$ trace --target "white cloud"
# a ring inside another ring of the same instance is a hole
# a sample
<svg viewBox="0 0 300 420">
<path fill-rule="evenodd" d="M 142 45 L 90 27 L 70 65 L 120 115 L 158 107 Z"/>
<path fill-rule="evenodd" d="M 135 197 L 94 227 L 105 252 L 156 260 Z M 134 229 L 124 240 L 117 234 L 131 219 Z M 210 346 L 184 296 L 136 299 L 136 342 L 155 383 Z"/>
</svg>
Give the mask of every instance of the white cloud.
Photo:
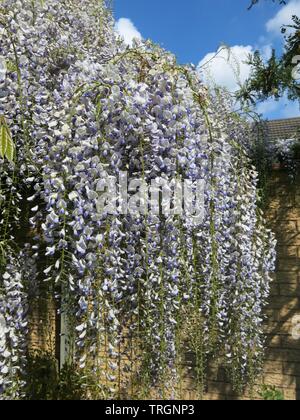
<svg viewBox="0 0 300 420">
<path fill-rule="evenodd" d="M 254 53 L 255 49 L 260 49 L 263 58 L 267 60 L 271 57 L 272 47 L 270 44 L 264 44 L 259 47 L 237 45 L 229 48 L 221 47 L 217 52 L 209 53 L 201 60 L 198 66 L 198 69 L 204 81 L 209 84 L 211 83 L 225 87 L 232 92 L 236 91 L 239 87 L 239 83 L 243 84 L 250 75 L 250 67 L 247 63 L 249 55 Z"/>
<path fill-rule="evenodd" d="M 235 46 L 230 49 L 230 55 L 228 50 L 224 49 L 223 50 L 219 49 L 216 56 L 216 52 L 207 54 L 201 61 L 199 64 L 198 69 L 204 80 L 207 84 L 214 84 L 225 87 L 232 92 L 236 91 L 239 88 L 237 78 L 237 68 L 239 68 L 239 76 L 238 78 L 241 83 L 245 82 L 250 72 L 250 68 L 245 62 L 247 59 L 248 55 L 254 52 L 255 48 L 251 46 Z M 259 114 L 261 114 L 266 118 L 291 118 L 299 115 L 299 106 L 298 102 L 292 102 L 285 96 L 279 100 L 269 99 L 257 105 L 256 110 Z M 266 44 L 260 48 L 265 59 L 268 59 L 271 53 L 271 46 Z"/>
<path fill-rule="evenodd" d="M 281 34 L 281 27 L 284 25 L 288 25 L 292 23 L 292 16 L 295 15 L 300 16 L 300 0 L 291 0 L 288 4 L 281 8 L 279 12 L 271 19 L 267 22 L 266 27 L 267 31 L 272 34 L 280 36 Z"/>
<path fill-rule="evenodd" d="M 218 55 L 214 52 L 208 54 L 199 62 L 198 68 L 200 73 L 206 82 L 211 82 L 227 88 L 232 92 L 238 89 L 238 82 L 243 83 L 249 77 L 250 67 L 245 62 L 250 54 L 254 52 L 253 46 L 237 46 L 231 47 L 229 52 L 226 48 L 218 50 Z"/>
<path fill-rule="evenodd" d="M 273 49 L 272 44 L 261 44 L 261 45 L 257 47 L 257 46 L 254 48 L 260 51 L 262 56 L 264 60 L 269 60 L 271 58 Z"/>
<path fill-rule="evenodd" d="M 300 0 L 290 0 L 288 4 L 281 8 L 277 14 L 266 23 L 266 34 L 260 37 L 256 45 L 236 45 L 230 48 L 230 52 L 225 48 L 217 50 L 219 51 L 209 53 L 202 59 L 198 65 L 198 70 L 206 84 L 211 84 L 225 87 L 232 92 L 236 91 L 239 87 L 239 81 L 242 85 L 250 75 L 250 66 L 246 64 L 249 54 L 253 54 L 255 50 L 259 50 L 265 60 L 270 59 L 272 52 L 272 37 L 281 35 L 281 26 L 292 24 L 292 15 L 300 16 Z M 292 102 L 285 96 L 279 100 L 269 99 L 266 101 L 258 104 L 256 109 L 258 113 L 262 114 L 267 118 L 291 118 L 299 115 L 300 110 L 298 102 Z"/>
<path fill-rule="evenodd" d="M 134 39 L 142 40 L 142 36 L 141 34 L 130 19 L 126 18 L 121 18 L 116 22 L 115 27 L 115 29 L 118 34 L 123 38 L 126 44 L 131 46 Z"/>
</svg>

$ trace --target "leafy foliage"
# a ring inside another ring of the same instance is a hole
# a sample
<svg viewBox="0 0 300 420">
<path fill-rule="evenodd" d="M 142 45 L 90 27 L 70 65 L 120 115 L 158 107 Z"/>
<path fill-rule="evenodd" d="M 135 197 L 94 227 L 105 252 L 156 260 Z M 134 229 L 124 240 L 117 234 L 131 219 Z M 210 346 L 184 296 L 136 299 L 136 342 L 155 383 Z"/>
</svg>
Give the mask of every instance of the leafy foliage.
<svg viewBox="0 0 300 420">
<path fill-rule="evenodd" d="M 293 24 L 281 28 L 284 34 L 288 28 L 291 34 L 287 35 L 284 54 L 280 57 L 277 56 L 275 50 L 272 51 L 272 55 L 270 59 L 265 61 L 260 52 L 256 51 L 253 55 L 249 56 L 248 63 L 251 67 L 251 71 L 250 76 L 243 86 L 237 94 L 238 99 L 254 103 L 257 101 L 263 101 L 271 97 L 278 99 L 286 93 L 290 99 L 299 101 L 300 95 L 300 90 L 299 79 L 296 75 L 297 67 L 299 60 L 294 61 L 300 56 L 300 20 L 297 16 L 293 16 Z"/>
<path fill-rule="evenodd" d="M 26 399 L 35 401 L 42 400 L 80 400 L 84 398 L 83 381 L 75 367 L 71 365 L 67 365 L 59 372 L 58 370 L 57 361 L 51 353 L 36 353 L 29 356 L 27 363 L 27 381 L 25 389 Z"/>
<path fill-rule="evenodd" d="M 274 386 L 263 385 L 261 390 L 259 393 L 259 394 L 263 400 L 270 401 L 281 401 L 285 400 L 284 396 L 280 390 L 279 390 Z"/>
<path fill-rule="evenodd" d="M 252 7 L 258 4 L 260 0 L 251 0 L 251 3 L 249 7 L 248 8 L 249 10 L 253 8 Z M 272 0 L 273 3 L 280 3 L 278 4 L 282 5 L 286 4 L 286 0 Z"/>
</svg>

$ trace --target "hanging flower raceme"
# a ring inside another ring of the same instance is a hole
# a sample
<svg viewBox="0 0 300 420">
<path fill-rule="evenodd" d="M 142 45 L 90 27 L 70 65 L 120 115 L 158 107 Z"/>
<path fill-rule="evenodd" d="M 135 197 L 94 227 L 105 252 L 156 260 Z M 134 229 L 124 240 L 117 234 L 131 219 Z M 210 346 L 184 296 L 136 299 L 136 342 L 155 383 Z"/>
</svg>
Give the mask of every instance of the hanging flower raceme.
<svg viewBox="0 0 300 420">
<path fill-rule="evenodd" d="M 27 303 L 23 285 L 22 270 L 20 263 L 22 256 L 16 256 L 11 252 L 6 252 L 6 257 L 7 261 L 5 267 L 1 266 L 0 299 L 0 399 L 19 399 L 24 397 L 24 377 L 26 366 L 26 355 L 27 323 L 26 317 L 27 307 Z"/>
<path fill-rule="evenodd" d="M 80 10 L 76 0 L 37 2 L 5 0 L 2 4 L 0 58 L 0 82 L 4 92 L 0 98 L 0 115 L 4 117 L 18 148 L 18 157 L 14 165 L 2 159 L 0 206 L 6 206 L 10 190 L 17 199 L 27 203 L 25 215 L 30 245 L 21 240 L 19 245 L 24 249 L 22 258 L 40 258 L 39 269 L 33 269 L 30 282 L 22 280 L 27 292 L 34 293 L 34 282 L 41 280 L 53 286 L 65 316 L 70 344 L 68 359 L 84 372 L 86 397 L 122 397 L 122 389 L 131 389 L 132 396 L 143 397 L 151 390 L 156 390 L 159 396 L 176 396 L 185 354 L 191 351 L 196 354 L 196 373 L 199 392 L 203 392 L 206 367 L 211 356 L 227 366 L 235 386 L 246 382 L 255 375 L 254 368 L 263 353 L 263 309 L 268 297 L 270 274 L 274 267 L 273 237 L 266 228 L 257 204 L 257 175 L 244 150 L 245 126 L 227 118 L 231 111 L 226 103 L 210 97 L 194 68 L 178 66 L 173 56 L 147 42 L 128 50 L 114 35 L 112 17 L 98 1 L 83 1 Z M 17 319 L 25 313 L 25 300 L 19 298 L 17 310 L 10 315 L 19 327 L 25 324 Z M 4 240 L 15 236 L 16 226 L 7 219 Z M 16 287 L 7 268 L 2 274 L 5 287 Z M 17 327 L 5 323 L 5 332 Z M 189 192 L 184 209 L 181 200 Z M 13 259 L 9 269 L 19 266 Z M 3 362 L 4 375 L 8 365 Z"/>
<path fill-rule="evenodd" d="M 279 162 L 285 166 L 289 172 L 291 179 L 295 181 L 296 177 L 299 172 L 300 143 L 298 138 L 294 138 L 292 139 L 286 139 L 278 140 L 271 144 L 267 151 L 270 160 L 273 164 Z"/>
</svg>

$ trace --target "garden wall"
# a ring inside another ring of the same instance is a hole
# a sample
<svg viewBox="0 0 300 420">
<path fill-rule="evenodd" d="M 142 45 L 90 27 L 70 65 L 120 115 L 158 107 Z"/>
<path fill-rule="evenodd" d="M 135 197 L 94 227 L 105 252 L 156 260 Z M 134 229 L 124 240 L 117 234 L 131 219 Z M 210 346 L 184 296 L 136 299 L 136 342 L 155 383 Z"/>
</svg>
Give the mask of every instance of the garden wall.
<svg viewBox="0 0 300 420">
<path fill-rule="evenodd" d="M 272 294 L 269 306 L 267 310 L 268 320 L 265 327 L 267 335 L 267 349 L 264 368 L 264 373 L 257 387 L 259 393 L 262 384 L 273 386 L 282 392 L 286 400 L 300 400 L 300 394 L 300 187 L 300 176 L 292 186 L 288 174 L 284 171 L 274 171 L 269 187 L 270 201 L 267 212 L 267 217 L 271 228 L 276 234 L 278 243 L 277 250 L 278 254 L 277 269 L 272 286 Z M 234 399 L 238 398 L 226 382 L 222 368 L 211 372 L 206 399 Z M 185 394 L 185 398 L 194 398 L 196 394 L 189 388 Z M 250 398 L 247 394 L 243 398 Z M 258 393 L 255 397 L 259 398 Z"/>
<path fill-rule="evenodd" d="M 272 293 L 269 306 L 267 310 L 268 320 L 265 326 L 267 337 L 267 349 L 263 375 L 258 381 L 255 394 L 250 397 L 260 399 L 259 392 L 264 384 L 272 386 L 281 391 L 286 400 L 293 400 L 300 399 L 300 326 L 297 339 L 297 324 L 300 325 L 300 200 L 300 178 L 292 186 L 288 174 L 284 171 L 275 171 L 272 177 L 270 185 L 270 202 L 267 212 L 267 217 L 271 228 L 276 234 L 278 242 L 278 253 L 277 270 L 272 287 Z M 48 303 L 48 310 L 45 310 L 46 301 L 40 307 L 36 307 L 31 316 L 31 348 L 39 348 L 50 352 L 58 358 L 59 328 L 59 321 L 55 315 L 54 304 Z M 219 367 L 212 367 L 210 371 L 207 392 L 204 398 L 209 400 L 240 399 L 249 399 L 250 395 L 246 393 L 243 397 L 236 395 L 226 380 L 225 372 Z M 180 385 L 182 399 L 198 399 L 193 378 L 193 355 L 187 355 L 186 364 L 190 366 Z M 121 396 L 126 398 L 126 394 Z"/>
<path fill-rule="evenodd" d="M 60 353 L 60 318 L 57 312 L 57 304 L 51 296 L 43 296 L 31 303 L 29 317 L 29 348 L 32 353 L 38 351 L 39 353 L 48 354 L 54 357 L 59 361 Z"/>
</svg>

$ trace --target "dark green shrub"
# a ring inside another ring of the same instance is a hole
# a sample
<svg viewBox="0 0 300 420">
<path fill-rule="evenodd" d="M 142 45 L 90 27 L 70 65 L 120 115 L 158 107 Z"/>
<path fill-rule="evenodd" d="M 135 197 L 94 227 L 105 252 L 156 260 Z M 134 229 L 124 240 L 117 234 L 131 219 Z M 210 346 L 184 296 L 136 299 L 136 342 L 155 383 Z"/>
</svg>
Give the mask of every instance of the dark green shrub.
<svg viewBox="0 0 300 420">
<path fill-rule="evenodd" d="M 274 386 L 264 385 L 261 387 L 261 391 L 259 393 L 260 397 L 264 400 L 270 401 L 273 400 L 277 401 L 281 401 L 285 399 L 283 393 Z"/>
<path fill-rule="evenodd" d="M 84 395 L 81 378 L 74 366 L 69 365 L 65 365 L 63 369 L 59 372 L 58 365 L 58 361 L 49 353 L 37 353 L 29 356 L 27 366 L 27 373 L 26 377 L 27 381 L 26 394 L 26 399 L 31 400 L 79 400 L 84 398 Z"/>
</svg>

